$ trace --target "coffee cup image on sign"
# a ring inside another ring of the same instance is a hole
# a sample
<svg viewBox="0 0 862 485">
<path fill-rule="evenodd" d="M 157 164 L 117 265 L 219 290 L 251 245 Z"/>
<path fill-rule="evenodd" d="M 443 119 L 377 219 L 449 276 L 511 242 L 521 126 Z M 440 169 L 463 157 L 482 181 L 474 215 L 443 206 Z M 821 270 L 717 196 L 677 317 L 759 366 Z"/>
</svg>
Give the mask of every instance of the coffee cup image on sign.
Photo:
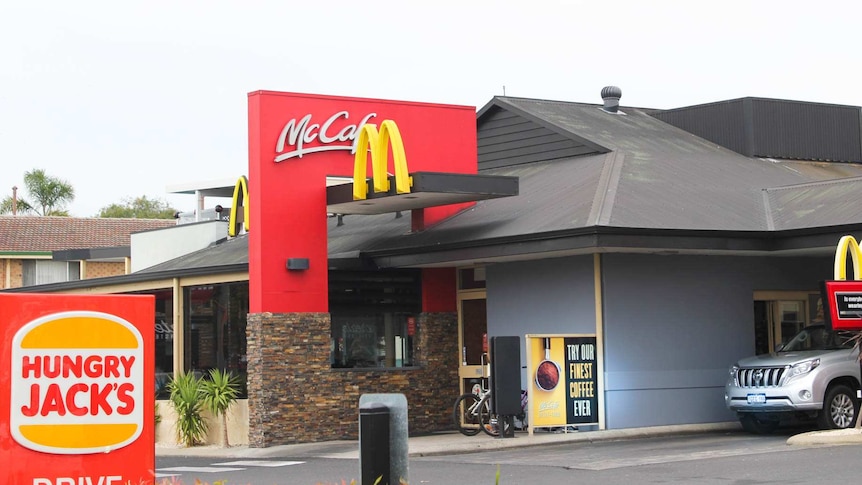
<svg viewBox="0 0 862 485">
<path fill-rule="evenodd" d="M 550 338 L 543 338 L 543 344 L 545 353 L 543 362 L 542 360 L 537 367 L 535 381 L 539 389 L 547 391 L 551 391 L 556 388 L 560 380 L 561 370 L 559 365 L 550 359 Z"/>
</svg>

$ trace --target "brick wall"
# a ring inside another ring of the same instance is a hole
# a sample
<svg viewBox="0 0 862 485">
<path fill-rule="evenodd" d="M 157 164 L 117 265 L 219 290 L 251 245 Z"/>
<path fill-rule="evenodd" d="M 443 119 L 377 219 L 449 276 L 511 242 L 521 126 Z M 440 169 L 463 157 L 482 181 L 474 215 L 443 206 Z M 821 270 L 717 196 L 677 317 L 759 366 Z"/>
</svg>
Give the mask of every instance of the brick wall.
<svg viewBox="0 0 862 485">
<path fill-rule="evenodd" d="M 9 260 L 8 271 L 11 276 L 8 288 L 17 288 L 23 286 L 23 264 L 21 259 L 14 259 L 8 260 L 4 259 L 0 259 L 0 275 L 2 275 L 2 279 L 0 279 L 0 288 L 7 288 L 7 262 Z"/>
<path fill-rule="evenodd" d="M 87 262 L 85 279 L 121 275 L 125 274 L 125 262 Z M 23 260 L 17 259 L 12 259 L 10 264 L 11 268 L 9 272 L 11 276 L 9 288 L 17 288 L 23 286 Z M 7 275 L 6 277 L 7 265 L 6 260 L 0 259 L 0 288 L 6 288 Z"/>
<path fill-rule="evenodd" d="M 281 314 L 259 313 L 248 315 L 248 343 L 249 443 L 251 447 L 266 447 L 275 445 L 341 439 L 356 439 L 358 435 L 358 405 L 360 395 L 368 393 L 404 393 L 408 403 L 408 428 L 411 435 L 453 428 L 450 411 L 458 392 L 457 314 L 453 313 L 425 313 L 417 318 L 417 368 L 401 370 L 373 370 L 331 369 L 330 364 L 330 318 L 328 313 L 295 313 Z"/>
<path fill-rule="evenodd" d="M 87 262 L 85 279 L 113 276 L 125 274 L 125 262 Z"/>
</svg>

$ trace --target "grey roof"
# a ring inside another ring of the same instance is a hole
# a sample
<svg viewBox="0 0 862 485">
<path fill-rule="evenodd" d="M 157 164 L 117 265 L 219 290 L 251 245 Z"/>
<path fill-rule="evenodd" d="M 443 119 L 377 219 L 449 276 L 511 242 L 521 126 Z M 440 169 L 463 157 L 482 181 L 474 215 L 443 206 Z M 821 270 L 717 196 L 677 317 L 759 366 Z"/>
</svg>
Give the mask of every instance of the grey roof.
<svg viewBox="0 0 862 485">
<path fill-rule="evenodd" d="M 862 210 L 858 201 L 859 194 L 862 193 L 862 176 L 843 179 L 834 179 L 818 182 L 814 182 L 784 187 L 777 187 L 764 190 L 766 202 L 769 206 L 770 228 L 779 230 L 832 226 L 855 223 L 862 219 Z"/>
<path fill-rule="evenodd" d="M 344 216 L 340 224 L 337 217 L 328 217 L 329 247 L 329 257 L 332 267 L 367 267 L 374 264 L 370 261 L 361 261 L 359 249 L 373 246 L 409 233 L 411 224 L 409 215 L 398 217 L 394 213 L 369 216 Z M 135 274 L 163 274 L 168 271 L 180 274 L 184 272 L 195 271 L 216 266 L 240 266 L 248 264 L 248 235 L 244 234 L 237 237 L 220 241 L 216 244 L 136 272 Z"/>
<path fill-rule="evenodd" d="M 862 165 L 849 163 L 805 162 L 746 157 L 651 117 L 646 110 L 622 107 L 623 115 L 604 112 L 598 105 L 514 98 L 496 98 L 479 112 L 478 130 L 481 138 L 484 117 L 500 109 L 512 112 L 557 133 L 571 133 L 579 143 L 586 142 L 607 152 L 482 170 L 485 174 L 516 176 L 520 179 L 519 196 L 482 202 L 428 230 L 364 248 L 382 264 L 429 264 L 452 260 L 479 260 L 590 247 L 594 250 L 605 245 L 595 234 L 629 234 L 627 242 L 618 236 L 613 243 L 632 248 L 651 246 L 634 236 L 645 232 L 678 231 L 681 238 L 692 233 L 716 233 L 735 238 L 748 233 L 749 240 L 731 243 L 722 238 L 692 244 L 692 249 L 733 249 L 758 251 L 799 250 L 806 244 L 834 247 L 834 234 L 862 226 L 862 209 L 852 197 L 862 172 Z M 775 242 L 779 231 L 820 229 L 824 236 L 816 241 Z M 500 245 L 499 251 L 477 251 L 469 252 L 470 247 Z M 552 243 L 554 238 L 580 238 L 569 245 Z M 447 254 L 429 257 L 420 254 L 450 250 Z M 417 257 L 399 257 L 412 253 Z"/>
<path fill-rule="evenodd" d="M 603 170 L 607 175 L 607 184 L 593 180 L 593 191 L 581 195 L 581 204 L 591 199 L 602 205 L 600 220 L 588 221 L 595 225 L 632 228 L 699 229 L 724 231 L 769 230 L 767 210 L 781 208 L 765 206 L 761 192 L 765 188 L 814 182 L 862 174 L 861 165 L 821 163 L 821 172 L 796 170 L 793 165 L 766 159 L 746 157 L 658 120 L 637 108 L 621 108 L 625 115 L 611 115 L 593 105 L 524 99 L 505 98 L 496 100 L 499 105 L 526 112 L 610 149 L 614 155 L 605 157 Z M 549 170 L 569 179 L 576 175 L 560 162 L 549 166 Z M 853 221 L 862 222 L 862 212 L 857 211 Z"/>
</svg>

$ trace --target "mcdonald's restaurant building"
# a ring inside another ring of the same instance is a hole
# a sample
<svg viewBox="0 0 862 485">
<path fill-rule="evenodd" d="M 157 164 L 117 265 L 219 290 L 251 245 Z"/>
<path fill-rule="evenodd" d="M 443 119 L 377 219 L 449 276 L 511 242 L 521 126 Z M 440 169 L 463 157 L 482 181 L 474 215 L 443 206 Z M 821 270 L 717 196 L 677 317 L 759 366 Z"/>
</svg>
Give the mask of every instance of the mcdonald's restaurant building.
<svg viewBox="0 0 862 485">
<path fill-rule="evenodd" d="M 836 244 L 842 235 L 862 236 L 862 207 L 855 201 L 862 188 L 862 112 L 859 107 L 761 98 L 742 98 L 664 111 L 620 106 L 621 90 L 609 86 L 595 102 L 579 103 L 496 96 L 478 111 L 474 107 L 272 92 L 249 93 L 249 162 L 247 179 L 217 187 L 192 187 L 199 196 L 233 194 L 229 217 L 141 233 L 132 237 L 132 274 L 12 290 L 47 292 L 156 294 L 156 375 L 224 368 L 241 375 L 243 398 L 234 414 L 231 441 L 257 447 L 356 437 L 359 395 L 367 393 L 404 393 L 411 434 L 453 429 L 451 410 L 455 398 L 484 375 L 485 336 L 519 336 L 522 366 L 526 367 L 530 335 L 577 335 L 595 339 L 596 401 L 584 430 L 736 421 L 723 402 L 728 367 L 741 357 L 768 351 L 817 317 L 820 281 L 831 279 Z M 532 369 L 524 368 L 520 387 L 534 390 Z"/>
</svg>

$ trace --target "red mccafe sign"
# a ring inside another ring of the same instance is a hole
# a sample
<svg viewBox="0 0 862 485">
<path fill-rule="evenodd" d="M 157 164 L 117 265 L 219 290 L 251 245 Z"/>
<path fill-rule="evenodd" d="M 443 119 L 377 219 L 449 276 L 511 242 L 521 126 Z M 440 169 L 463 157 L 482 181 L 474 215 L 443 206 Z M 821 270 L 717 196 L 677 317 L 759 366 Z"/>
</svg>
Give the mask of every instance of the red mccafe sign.
<svg viewBox="0 0 862 485">
<path fill-rule="evenodd" d="M 152 296 L 132 296 L 118 295 L 90 296 L 9 294 L 0 296 L 0 327 L 2 334 L 0 361 L 6 371 L 0 374 L 0 386 L 7 398 L 0 403 L 0 444 L 4 450 L 0 475 L 6 474 L 6 483 L 41 485 L 60 485 L 152 483 L 154 463 L 154 390 L 152 351 L 154 336 L 154 300 Z"/>
<path fill-rule="evenodd" d="M 476 112 L 474 107 L 398 101 L 260 91 L 249 94 L 249 170 L 248 185 L 251 226 L 249 233 L 250 313 L 328 312 L 326 176 L 353 177 L 355 152 L 369 149 L 357 146 L 362 127 L 370 123 L 379 126 L 386 120 L 394 122 L 399 130 L 410 172 L 425 171 L 456 173 L 477 173 Z M 432 224 L 461 210 L 463 205 L 424 209 L 412 216 L 426 225 Z M 308 258 L 309 266 L 304 270 L 286 270 L 286 261 L 291 258 Z M 391 165 L 387 172 L 396 173 Z"/>
</svg>

